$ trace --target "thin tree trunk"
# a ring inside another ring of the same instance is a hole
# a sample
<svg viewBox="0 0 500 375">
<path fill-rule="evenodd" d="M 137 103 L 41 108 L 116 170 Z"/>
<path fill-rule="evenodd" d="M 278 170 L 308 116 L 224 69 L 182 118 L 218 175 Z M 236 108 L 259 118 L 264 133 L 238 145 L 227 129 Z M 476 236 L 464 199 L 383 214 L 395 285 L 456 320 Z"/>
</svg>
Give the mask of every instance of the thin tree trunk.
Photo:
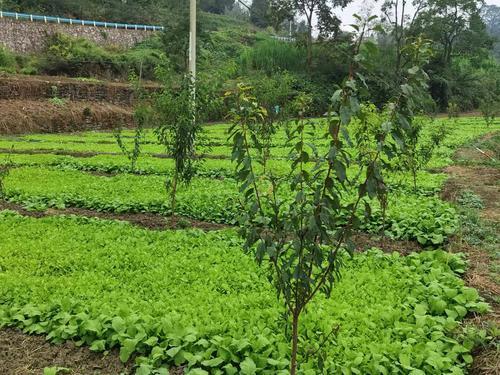
<svg viewBox="0 0 500 375">
<path fill-rule="evenodd" d="M 296 375 L 297 365 L 298 340 L 298 331 L 299 317 L 300 313 L 298 311 L 294 311 L 293 315 L 292 328 L 292 351 L 291 356 L 290 375 Z"/>
<path fill-rule="evenodd" d="M 307 67 L 309 72 L 311 72 L 312 68 L 312 58 L 313 60 L 312 51 L 312 46 L 313 42 L 312 31 L 313 31 L 312 24 L 312 12 L 311 10 L 311 14 L 307 16 L 308 25 L 307 46 Z"/>
<path fill-rule="evenodd" d="M 171 196 L 171 203 L 172 215 L 176 214 L 175 213 L 176 203 L 176 195 L 178 179 L 178 173 L 179 172 L 175 171 L 173 180 Z"/>
</svg>

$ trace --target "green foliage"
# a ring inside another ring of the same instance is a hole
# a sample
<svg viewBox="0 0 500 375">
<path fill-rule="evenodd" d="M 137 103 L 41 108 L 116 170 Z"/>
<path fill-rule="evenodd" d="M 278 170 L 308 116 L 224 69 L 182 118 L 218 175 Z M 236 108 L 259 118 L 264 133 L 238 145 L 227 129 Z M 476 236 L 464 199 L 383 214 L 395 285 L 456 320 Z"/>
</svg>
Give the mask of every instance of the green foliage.
<svg viewBox="0 0 500 375">
<path fill-rule="evenodd" d="M 407 132 L 406 147 L 404 151 L 399 156 L 396 161 L 397 169 L 410 172 L 413 177 L 413 182 L 414 190 L 417 191 L 417 172 L 427 167 L 435 151 L 444 141 L 449 132 L 448 128 L 443 123 L 427 126 L 432 130 L 425 135 L 427 135 L 427 139 L 422 139 L 424 126 L 422 122 L 426 121 L 422 119 L 418 121 L 413 121 L 409 131 Z"/>
<path fill-rule="evenodd" d="M 110 177 L 101 177 L 65 168 L 59 170 L 35 167 L 12 168 L 4 181 L 6 198 L 11 201 L 25 205 L 27 208 L 41 210 L 51 207 L 55 208 L 78 207 L 107 212 L 126 213 L 149 212 L 170 215 L 172 211 L 169 203 L 165 202 L 164 189 L 165 176 L 144 176 L 121 174 Z M 449 206 L 433 197 L 403 194 L 389 194 L 387 216 L 383 225 L 378 206 L 373 207 L 372 217 L 366 219 L 361 206 L 358 215 L 362 227 L 368 232 L 379 233 L 385 229 L 393 238 L 414 239 L 423 232 L 428 239 L 441 235 L 442 240 L 446 241 L 446 235 L 456 227 L 456 216 Z M 214 179 L 215 174 L 211 174 L 207 171 L 206 177 L 195 177 L 189 186 L 181 186 L 177 193 L 176 213 L 195 219 L 220 223 L 235 224 L 241 211 L 237 198 L 238 186 L 232 178 Z M 285 199 L 291 195 L 285 191 L 280 193 L 280 199 Z M 340 225 L 349 218 L 345 217 L 340 220 Z M 283 168 L 286 173 L 289 169 L 289 165 Z M 255 169 L 260 174 L 262 169 Z M 434 220 L 435 213 L 438 221 Z M 431 244 L 430 240 L 425 244 Z"/>
<path fill-rule="evenodd" d="M 111 78 L 116 77 L 126 79 L 130 71 L 134 71 L 136 75 L 141 75 L 145 79 L 153 79 L 156 66 L 165 64 L 165 58 L 163 53 L 157 49 L 148 48 L 147 45 L 140 45 L 132 49 L 124 51 L 103 48 L 83 38 L 75 38 L 65 34 L 55 34 L 50 36 L 44 53 L 35 61 L 36 69 L 43 73 L 53 75 L 62 74 L 75 77 L 98 77 Z"/>
<path fill-rule="evenodd" d="M 456 102 L 452 101 L 450 101 L 449 103 L 448 101 L 447 111 L 448 117 L 449 119 L 456 118 L 459 116 L 460 109 Z"/>
<path fill-rule="evenodd" d="M 484 208 L 484 204 L 481 198 L 473 192 L 468 190 L 464 190 L 466 191 L 461 192 L 460 196 L 457 199 L 457 203 L 465 207 L 475 209 L 480 209 Z"/>
<path fill-rule="evenodd" d="M 5 196 L 5 189 L 4 182 L 5 178 L 9 175 L 10 171 L 10 170 L 13 166 L 13 165 L 10 154 L 8 154 L 6 158 L 0 164 L 0 199 L 3 199 Z"/>
<path fill-rule="evenodd" d="M 271 39 L 269 39 L 256 43 L 251 49 L 247 49 L 241 56 L 240 63 L 244 73 L 253 70 L 260 70 L 269 75 L 285 70 L 290 71 L 300 71 L 303 67 L 305 57 L 304 52 L 293 44 Z"/>
<path fill-rule="evenodd" d="M 209 106 L 210 98 L 201 81 L 188 74 L 183 77 L 179 88 L 174 88 L 171 81 L 166 81 L 163 90 L 156 96 L 153 111 L 154 130 L 159 140 L 166 148 L 167 153 L 174 159 L 175 165 L 172 181 L 168 180 L 166 184 L 171 193 L 171 208 L 175 211 L 178 182 L 188 184 L 195 174 L 196 165 L 199 161 L 196 154 L 197 139 L 202 132 L 202 124 L 206 110 Z"/>
<path fill-rule="evenodd" d="M 67 100 L 63 98 L 55 97 L 51 98 L 50 97 L 49 102 L 52 104 L 60 107 L 64 107 L 67 103 Z"/>
<path fill-rule="evenodd" d="M 51 342 L 58 343 L 70 340 L 98 351 L 119 348 L 122 361 L 134 357 L 140 374 L 149 374 L 151 370 L 171 366 L 186 366 L 186 370 L 197 373 L 225 371 L 229 373 L 284 374 L 290 358 L 286 338 L 281 331 L 279 321 L 283 310 L 268 282 L 264 271 L 255 265 L 254 260 L 238 251 L 240 240 L 231 232 L 202 233 L 196 230 L 163 232 L 142 230 L 123 223 L 75 217 L 28 218 L 3 211 L 0 223 L 0 297 L 0 325 L 17 327 L 29 333 L 46 335 Z M 471 334 L 456 337 L 460 322 L 468 312 L 485 312 L 488 308 L 473 289 L 465 287 L 460 277 L 467 265 L 460 256 L 440 251 L 418 253 L 406 257 L 374 251 L 357 255 L 344 266 L 341 278 L 329 299 L 321 297 L 315 300 L 303 320 L 301 364 L 303 373 L 318 373 L 318 363 L 306 355 L 321 346 L 320 336 L 330 331 L 332 324 L 341 326 L 334 339 L 324 345 L 325 356 L 324 368 L 327 373 L 358 372 L 364 374 L 377 372 L 400 373 L 407 371 L 430 374 L 464 373 L 477 340 L 471 340 Z"/>
<path fill-rule="evenodd" d="M 11 73 L 16 71 L 16 63 L 15 56 L 6 48 L 2 46 L 0 46 L 0 71 L 3 71 Z"/>
<path fill-rule="evenodd" d="M 43 375 L 62 375 L 60 374 L 70 373 L 71 370 L 67 368 L 63 367 L 47 367 L 43 369 Z"/>
<path fill-rule="evenodd" d="M 166 1 L 148 0 L 142 0 L 131 2 L 119 0 L 108 0 L 104 2 L 97 0 L 39 0 L 35 1 L 25 0 L 3 0 L 3 9 L 7 9 L 13 11 L 38 14 L 44 14 L 52 16 L 62 16 L 84 19 L 92 19 L 111 22 L 144 23 L 158 22 L 164 13 L 163 6 Z"/>
<path fill-rule="evenodd" d="M 264 28 L 268 26 L 269 22 L 268 18 L 270 1 L 268 0 L 255 0 L 251 2 L 250 11 L 250 19 L 253 24 L 259 27 Z"/>
<path fill-rule="evenodd" d="M 139 102 L 136 106 L 134 112 L 135 132 L 133 138 L 133 147 L 129 150 L 122 137 L 122 129 L 118 128 L 115 132 L 115 139 L 123 155 L 124 155 L 130 160 L 130 169 L 132 173 L 136 171 L 137 162 L 141 153 L 141 145 L 145 142 L 144 128 L 149 125 L 151 121 L 152 113 L 150 106 L 140 101 L 144 99 L 145 93 L 142 86 L 142 75 L 136 76 L 133 71 L 128 79 L 130 81 L 134 90 L 134 94 Z"/>
<path fill-rule="evenodd" d="M 373 200 L 379 200 L 383 213 L 387 205 L 387 187 L 383 177 L 388 164 L 383 159 L 391 159 L 396 152 L 409 153 L 403 141 L 411 137 L 413 111 L 415 107 L 414 93 L 423 86 L 426 76 L 418 65 L 409 69 L 400 86 L 400 91 L 390 104 L 387 118 L 377 131 L 368 135 L 378 147 L 372 153 L 350 153 L 349 148 L 359 150 L 358 143 L 367 143 L 363 137 L 349 137 L 349 126 L 355 119 L 363 121 L 366 117 L 360 110 L 358 83 L 354 78 L 355 63 L 352 64 L 350 76 L 332 98 L 332 111 L 324 122 L 320 122 L 320 129 L 327 129 L 323 136 L 315 128 L 315 124 L 305 120 L 304 115 L 311 99 L 303 94 L 296 97 L 298 118 L 293 125 L 287 125 L 287 144 L 289 148 L 290 171 L 284 179 L 269 173 L 259 173 L 254 169 L 257 164 L 265 166 L 268 132 L 267 111 L 259 105 L 250 87 L 240 84 L 236 92 L 232 94 L 233 103 L 230 113 L 232 124 L 229 133 L 233 141 L 232 159 L 236 162 L 242 212 L 239 219 L 245 251 L 252 252 L 260 265 L 267 263 L 269 276 L 286 308 L 287 317 L 292 321 L 292 343 L 290 371 L 292 375 L 296 374 L 299 328 L 299 319 L 309 303 L 320 293 L 329 296 L 340 275 L 342 252 L 355 250 L 350 238 L 352 231 L 360 228 L 361 223 L 356 213 L 364 205 L 365 217 L 371 217 Z M 416 45 L 425 59 L 425 45 Z M 328 144 L 326 150 L 316 148 L 318 143 Z M 315 142 L 305 142 L 306 137 L 316 136 Z M 349 169 L 354 169 L 354 177 L 349 176 Z M 288 198 L 283 199 L 283 190 Z M 438 237 L 434 242 L 442 243 Z"/>
<path fill-rule="evenodd" d="M 492 127 L 491 126 L 495 121 L 496 116 L 500 113 L 500 101 L 497 101 L 493 99 L 489 98 L 489 99 L 482 100 L 480 104 L 479 109 L 480 110 L 484 120 L 488 127 Z"/>
</svg>

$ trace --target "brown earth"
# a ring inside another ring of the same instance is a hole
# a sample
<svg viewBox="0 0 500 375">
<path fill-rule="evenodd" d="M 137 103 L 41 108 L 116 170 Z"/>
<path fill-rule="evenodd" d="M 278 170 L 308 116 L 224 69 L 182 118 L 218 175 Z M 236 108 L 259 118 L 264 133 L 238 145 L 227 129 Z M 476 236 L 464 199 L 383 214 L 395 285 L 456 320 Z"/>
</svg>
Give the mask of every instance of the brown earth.
<svg viewBox="0 0 500 375">
<path fill-rule="evenodd" d="M 492 158 L 490 154 L 484 154 L 471 147 L 465 147 L 456 151 L 454 159 L 464 163 L 468 166 L 456 165 L 447 167 L 444 171 L 449 177 L 442 191 L 442 197 L 447 200 L 456 203 L 462 192 L 471 191 L 480 197 L 485 207 L 480 210 L 480 217 L 486 221 L 498 223 L 500 218 L 500 169 L 488 167 L 481 165 L 486 159 Z M 462 252 L 466 254 L 469 261 L 469 267 L 464 278 L 468 285 L 477 289 L 480 293 L 490 304 L 492 312 L 488 314 L 476 316 L 466 322 L 482 329 L 490 329 L 494 327 L 498 330 L 500 326 L 500 306 L 498 302 L 500 295 L 500 286 L 492 277 L 491 271 L 494 261 L 497 265 L 500 260 L 494 258 L 487 250 L 477 246 L 472 246 L 459 236 L 455 236 L 451 241 L 448 249 L 453 252 Z M 500 375 L 500 353 L 498 337 L 489 345 L 478 348 L 474 354 L 474 360 L 470 373 L 474 375 Z M 492 133 L 482 138 L 479 142 L 488 140 L 492 138 Z"/>
<path fill-rule="evenodd" d="M 407 255 L 414 252 L 422 251 L 422 247 L 418 243 L 414 241 L 396 240 L 391 239 L 385 236 L 383 236 L 359 232 L 354 234 L 351 239 L 354 243 L 357 251 L 365 251 L 375 247 L 380 249 L 387 253 L 398 252 L 403 255 Z"/>
<path fill-rule="evenodd" d="M 208 231 L 230 228 L 233 226 L 196 220 L 180 216 L 174 216 L 166 217 L 161 215 L 149 213 L 127 213 L 121 214 L 111 213 L 79 208 L 52 209 L 52 208 L 42 211 L 29 211 L 22 207 L 22 205 L 0 200 L 0 210 L 10 210 L 15 211 L 25 216 L 38 218 L 50 216 L 67 215 L 73 215 L 111 220 L 127 221 L 134 225 L 153 230 L 158 230 L 192 228 L 196 228 Z M 351 238 L 355 245 L 357 251 L 365 251 L 375 247 L 389 253 L 394 252 L 398 252 L 403 255 L 407 255 L 413 252 L 421 251 L 422 247 L 415 241 L 394 240 L 384 236 L 370 234 L 358 232 L 354 234 Z"/>
<path fill-rule="evenodd" d="M 13 149 L 4 148 L 0 148 L 0 153 L 5 154 L 25 154 L 29 155 L 46 154 L 60 155 L 67 156 L 71 156 L 81 158 L 91 157 L 99 155 L 121 155 L 120 153 L 108 152 L 73 151 L 53 149 L 42 149 L 44 148 L 37 149 L 33 149 L 21 150 L 13 148 Z"/>
<path fill-rule="evenodd" d="M 106 354 L 91 352 L 88 348 L 76 346 L 73 342 L 68 341 L 60 345 L 53 345 L 46 341 L 44 337 L 35 335 L 28 335 L 14 329 L 2 329 L 0 333 L 0 369 L 2 375 L 42 375 L 45 367 L 55 367 L 68 368 L 68 372 L 59 372 L 76 375 L 91 375 L 95 374 L 106 375 L 132 374 L 132 363 L 125 364 L 121 363 L 117 351 L 113 350 Z"/>
<path fill-rule="evenodd" d="M 71 132 L 89 130 L 111 129 L 121 126 L 133 126 L 133 114 L 131 108 L 112 104 L 80 101 L 66 101 L 59 105 L 47 100 L 0 100 L 0 134 L 46 133 Z"/>
<path fill-rule="evenodd" d="M 4 201 L 0 201 L 0 210 L 10 210 L 15 211 L 25 216 L 38 218 L 50 216 L 72 215 L 110 220 L 126 221 L 136 226 L 154 230 L 196 228 L 208 231 L 226 229 L 227 225 L 220 224 L 202 221 L 197 220 L 180 216 L 174 216 L 166 217 L 161 215 L 149 213 L 126 213 L 122 214 L 102 212 L 80 208 L 52 209 L 52 208 L 42 211 L 30 211 L 25 209 L 20 205 Z"/>
<path fill-rule="evenodd" d="M 454 165 L 443 169 L 449 176 L 442 192 L 442 197 L 447 200 L 455 202 L 461 193 L 467 190 L 471 191 L 480 196 L 486 207 L 480 212 L 482 217 L 489 220 L 496 221 L 500 220 L 500 169 L 480 166 L 462 166 Z"/>
<path fill-rule="evenodd" d="M 64 155 L 78 157 L 91 157 L 99 155 L 123 155 L 118 152 L 101 152 L 79 151 L 70 151 L 62 149 L 45 149 L 41 148 L 35 149 L 28 149 L 24 150 L 16 149 L 0 148 L 0 153 L 6 153 L 35 155 L 38 154 L 45 154 Z M 223 155 L 219 155 L 201 154 L 195 157 L 202 159 L 229 159 L 229 156 Z M 155 158 L 166 159 L 172 158 L 172 156 L 167 154 L 155 153 L 149 154 L 145 153 L 145 154 Z"/>
<path fill-rule="evenodd" d="M 495 144 L 495 138 L 500 136 L 500 132 L 497 131 L 487 134 L 472 144 L 457 150 L 454 155 L 454 160 L 456 160 L 458 164 L 482 164 L 496 162 L 500 159 L 500 147 L 490 149 L 488 148 Z"/>
<path fill-rule="evenodd" d="M 103 102 L 124 106 L 132 105 L 135 100 L 134 90 L 129 83 L 125 82 L 97 81 L 86 80 L 56 76 L 34 76 L 22 75 L 0 74 L 0 100 L 26 100 L 30 101 L 48 99 L 55 97 L 55 96 L 72 101 L 80 101 Z M 152 82 L 145 82 L 144 89 L 153 92 L 161 86 Z"/>
<path fill-rule="evenodd" d="M 15 374 L 39 374 L 45 366 L 57 366 L 70 368 L 73 374 L 111 374 L 130 373 L 131 368 L 120 364 L 115 351 L 104 357 L 85 348 L 77 348 L 72 343 L 56 346 L 48 344 L 42 337 L 26 335 L 18 331 L 9 329 L 0 331 L 0 367 L 6 375 Z M 450 176 L 443 192 L 443 197 L 454 202 L 459 193 L 465 189 L 470 190 L 481 196 L 486 205 L 485 216 L 491 219 L 498 219 L 498 170 L 492 168 L 451 166 L 445 170 Z M 470 263 L 470 267 L 465 278 L 467 284 L 480 290 L 481 294 L 491 302 L 499 293 L 498 285 L 489 276 L 490 255 L 485 251 L 468 245 L 456 237 L 450 244 L 450 251 L 467 252 Z M 111 214 L 79 209 L 51 210 L 42 213 L 27 211 L 20 206 L 5 202 L 0 202 L 0 209 L 13 209 L 25 215 L 40 217 L 49 215 L 72 214 L 109 219 L 126 220 L 136 225 L 152 229 L 177 228 L 178 217 L 166 224 L 164 216 L 146 214 Z M 359 252 L 373 247 L 378 247 L 390 252 L 397 251 L 404 254 L 422 249 L 417 243 L 409 241 L 395 241 L 379 236 L 357 233 L 353 238 Z M 498 349 L 492 346 L 476 351 L 471 374 L 500 375 L 500 355 Z M 498 304 L 492 303 L 493 312 L 487 315 L 474 317 L 467 322 L 481 327 L 498 325 L 500 315 Z M 181 374 L 183 369 L 177 369 L 174 373 Z M 192 226 L 203 227 L 196 223 Z"/>
</svg>

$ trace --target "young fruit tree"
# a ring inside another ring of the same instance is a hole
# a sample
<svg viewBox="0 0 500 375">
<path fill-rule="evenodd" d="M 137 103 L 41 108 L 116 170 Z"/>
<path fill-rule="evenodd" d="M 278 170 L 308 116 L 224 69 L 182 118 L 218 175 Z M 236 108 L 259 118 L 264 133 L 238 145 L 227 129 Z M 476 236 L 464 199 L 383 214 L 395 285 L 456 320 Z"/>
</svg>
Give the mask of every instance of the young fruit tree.
<svg viewBox="0 0 500 375">
<path fill-rule="evenodd" d="M 492 98 L 488 98 L 481 101 L 479 108 L 485 122 L 488 127 L 492 127 L 491 126 L 495 121 L 496 116 L 500 113 L 500 100 L 496 100 Z"/>
<path fill-rule="evenodd" d="M 129 81 L 133 89 L 134 94 L 137 99 L 137 103 L 134 110 L 134 122 L 136 126 L 133 138 L 133 144 L 130 149 L 124 141 L 121 128 L 118 128 L 114 133 L 115 139 L 123 155 L 126 156 L 130 163 L 130 169 L 132 173 L 136 172 L 137 163 L 142 151 L 141 147 L 145 140 L 145 129 L 151 121 L 152 112 L 147 92 L 144 89 L 142 82 L 142 67 L 141 72 L 138 76 L 132 71 L 129 77 Z"/>
<path fill-rule="evenodd" d="M 231 120 L 230 134 L 233 144 L 232 158 L 236 163 L 236 170 L 240 185 L 242 214 L 239 220 L 245 250 L 253 254 L 258 263 L 266 267 L 279 297 L 283 302 L 289 326 L 291 320 L 291 343 L 290 374 L 295 375 L 298 369 L 298 362 L 305 357 L 299 349 L 300 317 L 319 293 L 329 296 L 339 277 L 345 252 L 352 253 L 354 246 L 350 235 L 361 225 L 363 216 L 369 216 L 376 200 L 386 200 L 387 190 L 384 178 L 387 162 L 404 147 L 405 134 L 413 120 L 413 100 L 410 88 L 424 84 L 426 74 L 417 66 L 406 71 L 403 81 L 397 93 L 388 104 L 388 117 L 373 136 L 377 149 L 368 156 L 358 154 L 356 140 L 350 137 L 349 128 L 360 116 L 359 94 L 362 89 L 364 79 L 353 69 L 341 88 L 333 96 L 330 113 L 326 119 L 315 122 L 303 118 L 310 100 L 302 94 L 296 100 L 297 118 L 287 126 L 287 143 L 289 147 L 290 170 L 285 176 L 274 174 L 271 168 L 264 174 L 260 164 L 263 157 L 262 126 L 266 126 L 267 111 L 258 103 L 252 93 L 252 88 L 240 83 L 234 92 L 226 94 L 233 103 L 229 116 Z M 328 145 L 327 150 L 321 152 L 317 142 Z M 355 67 L 363 60 L 357 56 Z M 323 361 L 318 361 L 320 369 Z"/>
<path fill-rule="evenodd" d="M 10 171 L 14 166 L 14 164 L 12 161 L 11 156 L 14 150 L 14 146 L 12 146 L 10 151 L 7 156 L 0 164 L 0 199 L 5 198 L 5 178 L 9 175 Z"/>
<path fill-rule="evenodd" d="M 187 73 L 180 81 L 180 85 L 176 87 L 169 80 L 164 84 L 164 88 L 156 97 L 153 105 L 155 132 L 160 142 L 165 146 L 167 154 L 174 159 L 174 169 L 171 178 L 165 182 L 170 195 L 170 207 L 173 215 L 175 214 L 176 204 L 176 196 L 179 183 L 188 184 L 195 174 L 197 165 L 201 161 L 197 156 L 197 140 L 202 132 L 202 124 L 211 102 L 211 93 L 198 77 L 196 81 Z M 196 92 L 196 97 L 192 94 Z"/>
<path fill-rule="evenodd" d="M 429 163 L 435 151 L 443 142 L 449 133 L 449 130 L 444 123 L 432 127 L 427 137 L 423 137 L 424 124 L 424 120 L 414 120 L 407 134 L 406 147 L 396 162 L 398 170 L 405 172 L 410 172 L 412 178 L 414 191 L 417 192 L 418 188 L 417 181 L 418 172 L 424 169 Z"/>
</svg>

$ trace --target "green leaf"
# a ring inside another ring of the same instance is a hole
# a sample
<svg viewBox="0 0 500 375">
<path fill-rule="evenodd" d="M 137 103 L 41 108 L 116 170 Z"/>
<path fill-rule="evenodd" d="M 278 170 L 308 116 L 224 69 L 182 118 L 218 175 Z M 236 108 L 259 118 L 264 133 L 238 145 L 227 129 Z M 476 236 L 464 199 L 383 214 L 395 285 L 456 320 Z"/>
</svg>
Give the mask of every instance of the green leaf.
<svg viewBox="0 0 500 375">
<path fill-rule="evenodd" d="M 120 349 L 120 356 L 119 354 L 120 359 L 123 363 L 127 362 L 134 351 L 138 342 L 134 339 L 126 339 L 123 343 L 121 348 Z"/>
<path fill-rule="evenodd" d="M 182 348 L 182 347 L 178 346 L 180 347 L 173 347 L 170 349 L 166 351 L 166 354 L 169 356 L 167 357 L 173 358 L 177 355 Z"/>
<path fill-rule="evenodd" d="M 106 346 L 106 341 L 104 340 L 96 340 L 94 341 L 93 341 L 90 347 L 90 350 L 95 351 L 104 351 Z"/>
<path fill-rule="evenodd" d="M 69 373 L 71 370 L 69 368 L 61 367 L 47 367 L 43 369 L 43 375 L 59 375 L 65 373 Z"/>
<path fill-rule="evenodd" d="M 225 374 L 228 375 L 233 375 L 237 374 L 238 370 L 232 364 L 228 364 L 223 367 L 224 371 L 225 369 Z"/>
<path fill-rule="evenodd" d="M 399 355 L 399 361 L 402 366 L 406 369 L 411 369 L 411 362 L 409 354 L 401 353 Z"/>
<path fill-rule="evenodd" d="M 224 359 L 220 357 L 217 357 L 215 358 L 203 361 L 202 364 L 203 366 L 212 367 L 216 367 L 223 363 L 224 361 Z"/>
<path fill-rule="evenodd" d="M 241 370 L 241 374 L 246 375 L 255 375 L 256 373 L 257 368 L 255 362 L 249 357 L 247 357 L 240 365 Z"/>
<path fill-rule="evenodd" d="M 121 317 L 117 316 L 112 319 L 112 326 L 115 331 L 119 333 L 123 333 L 125 330 L 125 326 L 126 328 L 125 322 Z"/>
<path fill-rule="evenodd" d="M 209 375 L 209 372 L 203 369 L 199 368 L 193 368 L 195 369 L 191 369 L 185 374 L 188 375 Z"/>
</svg>

